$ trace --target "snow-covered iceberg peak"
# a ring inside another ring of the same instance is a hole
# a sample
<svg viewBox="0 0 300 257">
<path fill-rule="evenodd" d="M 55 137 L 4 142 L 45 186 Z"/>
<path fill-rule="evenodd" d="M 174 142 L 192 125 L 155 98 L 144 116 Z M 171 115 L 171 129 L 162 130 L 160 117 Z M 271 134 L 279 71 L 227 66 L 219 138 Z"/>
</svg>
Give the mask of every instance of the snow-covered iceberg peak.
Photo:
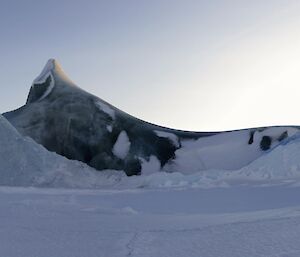
<svg viewBox="0 0 300 257">
<path fill-rule="evenodd" d="M 55 77 L 60 79 L 66 82 L 73 83 L 66 74 L 57 60 L 52 58 L 53 59 L 49 59 L 43 69 L 39 76 L 33 81 L 33 85 L 45 82 L 48 77 L 50 74 Z"/>
<path fill-rule="evenodd" d="M 50 74 L 51 76 L 51 72 L 54 70 L 55 64 L 58 62 L 54 59 L 49 59 L 43 69 L 39 76 L 33 81 L 32 87 L 33 87 L 37 84 L 39 84 L 45 81 Z"/>
<path fill-rule="evenodd" d="M 43 69 L 39 76 L 34 80 L 30 90 L 30 92 L 28 96 L 27 103 L 30 103 L 43 100 L 45 98 L 53 91 L 54 87 L 59 83 L 56 82 L 63 82 L 64 85 L 67 85 L 74 86 L 74 84 L 68 77 L 63 70 L 61 66 L 57 60 L 53 59 L 49 59 Z"/>
</svg>

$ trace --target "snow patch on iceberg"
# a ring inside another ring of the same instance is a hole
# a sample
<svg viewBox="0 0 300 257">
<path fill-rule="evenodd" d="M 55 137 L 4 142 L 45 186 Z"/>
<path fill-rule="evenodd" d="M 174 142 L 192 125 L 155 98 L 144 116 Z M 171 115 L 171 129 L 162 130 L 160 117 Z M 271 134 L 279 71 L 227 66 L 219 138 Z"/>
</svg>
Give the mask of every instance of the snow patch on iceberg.
<svg viewBox="0 0 300 257">
<path fill-rule="evenodd" d="M 110 116 L 114 121 L 115 117 L 115 111 L 107 104 L 105 104 L 105 103 L 101 101 L 97 101 L 96 103 L 95 101 L 96 106 L 100 109 L 99 110 L 104 112 Z"/>
<path fill-rule="evenodd" d="M 126 132 L 127 131 L 122 131 L 119 135 L 113 147 L 112 151 L 115 156 L 121 159 L 125 159 L 130 149 L 131 142 L 130 144 L 129 138 Z"/>
<path fill-rule="evenodd" d="M 107 125 L 106 127 L 107 131 L 111 133 L 113 129 L 114 128 L 110 125 Z"/>
<path fill-rule="evenodd" d="M 156 130 L 154 130 L 155 134 L 159 137 L 166 138 L 176 147 L 179 147 L 180 145 L 178 137 L 175 134 L 168 132 Z"/>
</svg>

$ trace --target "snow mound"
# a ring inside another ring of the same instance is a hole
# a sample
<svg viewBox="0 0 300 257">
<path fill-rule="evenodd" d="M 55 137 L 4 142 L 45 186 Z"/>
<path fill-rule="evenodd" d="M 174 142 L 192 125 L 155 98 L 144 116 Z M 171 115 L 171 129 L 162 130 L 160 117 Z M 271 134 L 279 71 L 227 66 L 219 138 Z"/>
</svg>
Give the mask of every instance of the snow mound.
<svg viewBox="0 0 300 257">
<path fill-rule="evenodd" d="M 122 172 L 110 171 L 98 172 L 86 165 L 78 161 L 72 161 L 54 153 L 47 151 L 43 146 L 39 145 L 29 138 L 23 138 L 9 122 L 0 114 L 0 164 L 0 185 L 13 186 L 26 186 L 49 187 L 85 188 L 98 188 L 113 185 L 123 176 Z"/>
<path fill-rule="evenodd" d="M 237 176 L 247 178 L 259 180 L 280 179 L 287 179 L 300 178 L 300 135 L 298 134 L 292 138 L 281 144 L 271 151 L 265 154 L 245 167 L 236 172 Z"/>
<path fill-rule="evenodd" d="M 298 133 L 275 147 L 274 149 L 267 152 L 257 159 L 244 167 L 240 169 L 230 171 L 228 170 L 214 169 L 206 170 L 190 173 L 186 170 L 182 172 L 175 172 L 171 173 L 165 172 L 159 172 L 148 175 L 127 179 L 127 181 L 123 180 L 121 184 L 124 186 L 126 184 L 131 186 L 129 187 L 146 188 L 204 188 L 225 187 L 245 185 L 252 185 L 261 186 L 283 184 L 290 184 L 296 186 L 300 185 L 300 135 Z"/>
<path fill-rule="evenodd" d="M 264 137 L 271 138 L 270 149 L 272 149 L 281 144 L 283 135 L 287 138 L 291 137 L 296 134 L 299 130 L 293 127 L 270 127 L 262 130 L 257 130 L 253 132 L 252 141 L 249 143 L 249 130 L 244 130 L 221 133 L 210 137 L 204 137 L 197 140 L 182 140 L 181 143 L 182 146 L 176 151 L 174 160 L 167 165 L 164 169 L 165 171 L 174 172 L 181 172 L 187 174 L 191 174 L 207 170 L 235 170 L 243 168 L 253 161 L 264 155 L 266 153 L 260 149 Z"/>
</svg>

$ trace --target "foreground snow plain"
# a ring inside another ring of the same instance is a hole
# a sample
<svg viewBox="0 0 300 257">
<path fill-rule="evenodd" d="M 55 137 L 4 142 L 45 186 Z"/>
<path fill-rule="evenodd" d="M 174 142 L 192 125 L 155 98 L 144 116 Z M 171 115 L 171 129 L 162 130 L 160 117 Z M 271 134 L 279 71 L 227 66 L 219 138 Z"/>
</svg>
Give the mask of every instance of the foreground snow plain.
<svg viewBox="0 0 300 257">
<path fill-rule="evenodd" d="M 46 257 L 60 256 L 65 257 L 123 257 L 127 256 L 148 257 L 161 256 L 184 257 L 208 257 L 212 256 L 237 257 L 269 256 L 286 257 L 300 256 L 300 188 L 292 185 L 258 186 L 248 186 L 203 189 L 199 188 L 103 190 L 48 189 L 5 187 L 0 188 L 1 227 L 0 232 L 0 256 L 21 257 L 41 256 Z"/>
</svg>

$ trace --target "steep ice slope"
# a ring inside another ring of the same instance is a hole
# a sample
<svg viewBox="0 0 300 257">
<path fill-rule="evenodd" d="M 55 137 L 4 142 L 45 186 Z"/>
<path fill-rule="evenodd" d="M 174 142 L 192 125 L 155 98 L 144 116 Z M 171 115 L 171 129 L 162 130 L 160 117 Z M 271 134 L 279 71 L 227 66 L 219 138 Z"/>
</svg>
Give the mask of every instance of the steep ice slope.
<svg viewBox="0 0 300 257">
<path fill-rule="evenodd" d="M 29 138 L 23 138 L 9 122 L 0 114 L 0 185 L 19 186 L 31 186 L 54 187 L 96 188 L 115 183 L 114 174 L 112 172 L 110 177 L 105 173 L 100 173 L 91 168 L 83 163 L 76 161 L 71 161 L 61 156 L 46 150 L 43 146 L 39 145 Z M 120 174 L 116 177 L 120 179 Z"/>
<path fill-rule="evenodd" d="M 199 171 L 214 169 L 236 170 L 241 168 L 263 155 L 264 152 L 274 148 L 283 140 L 291 136 L 299 130 L 295 127 L 282 127 L 258 128 L 219 133 L 201 133 L 180 131 L 161 127 L 137 119 L 121 111 L 95 96 L 88 93 L 76 86 L 65 74 L 56 60 L 50 59 L 42 72 L 33 83 L 26 104 L 17 110 L 3 114 L 23 136 L 29 136 L 49 150 L 55 152 L 68 158 L 82 161 L 99 170 L 110 169 L 123 170 L 129 175 L 154 173 L 161 170 L 171 172 L 177 171 L 190 174 Z"/>
</svg>

